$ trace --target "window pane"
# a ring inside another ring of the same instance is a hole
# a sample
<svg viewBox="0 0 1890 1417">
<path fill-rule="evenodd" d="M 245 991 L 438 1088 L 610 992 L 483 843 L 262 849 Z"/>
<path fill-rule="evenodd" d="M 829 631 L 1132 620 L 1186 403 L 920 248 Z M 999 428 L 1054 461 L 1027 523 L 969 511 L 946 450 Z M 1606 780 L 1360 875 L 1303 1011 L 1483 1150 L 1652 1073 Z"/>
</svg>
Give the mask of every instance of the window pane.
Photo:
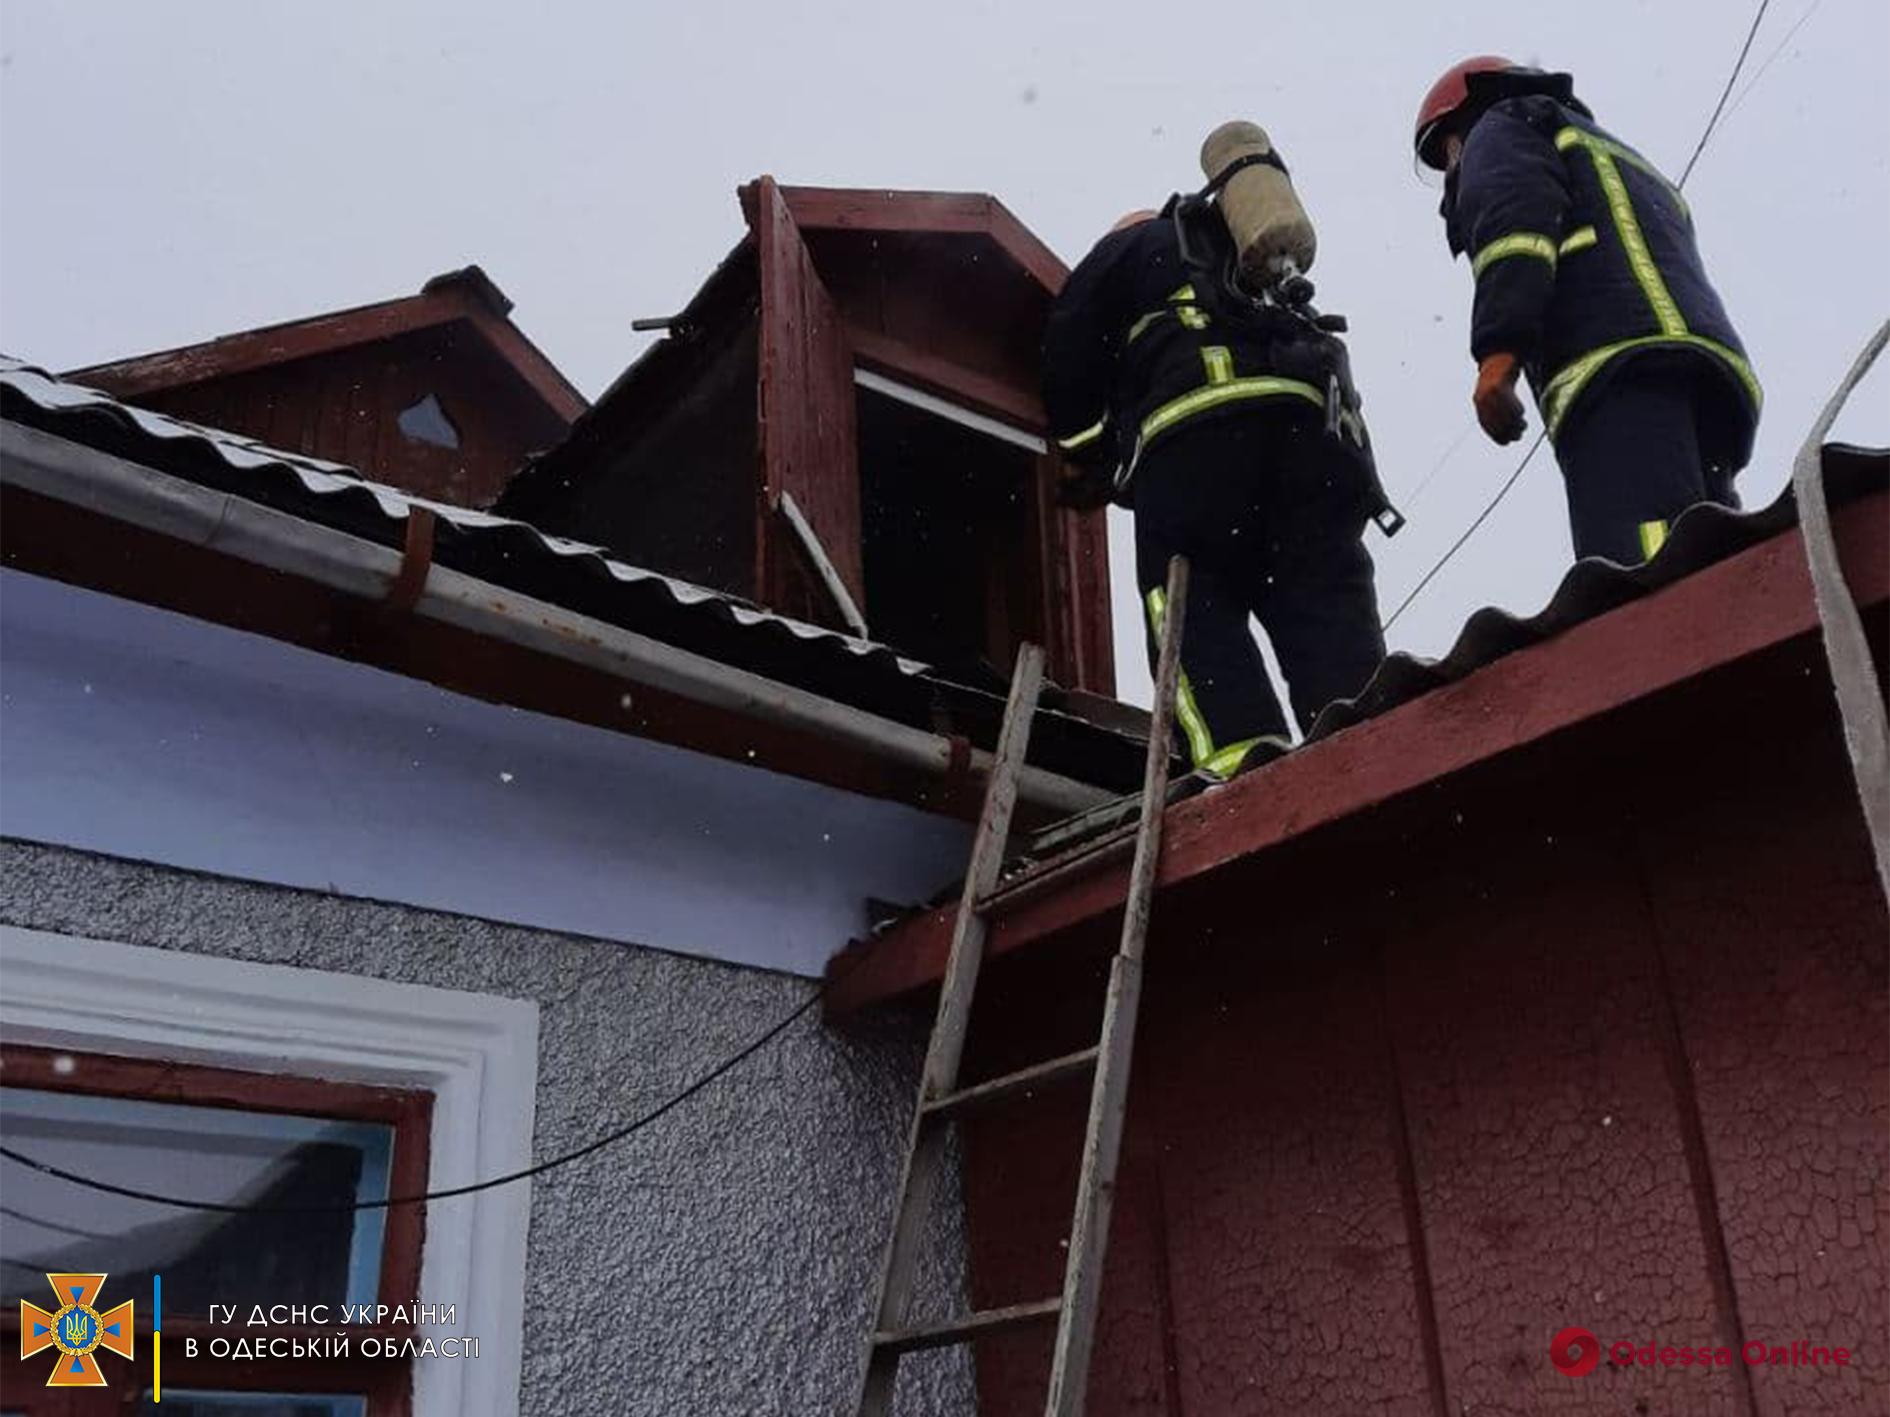
<svg viewBox="0 0 1890 1417">
<path fill-rule="evenodd" d="M 366 1417 L 366 1397 L 351 1395 L 300 1395 L 167 1389 L 160 1404 L 153 1403 L 149 1392 L 145 1393 L 138 1411 L 140 1417 Z"/>
<path fill-rule="evenodd" d="M 382 1210 L 284 1215 L 196 1212 L 97 1192 L 6 1162 L 0 1211 L 0 1298 L 47 1303 L 45 1272 L 106 1272 L 105 1303 L 150 1300 L 152 1273 L 164 1275 L 166 1316 L 206 1319 L 208 1304 L 375 1302 L 386 1213 Z M 38 1160 L 103 1182 L 225 1204 L 268 1206 L 316 1206 L 386 1198 L 394 1137 L 389 1125 L 0 1087 L 0 1131 L 11 1145 Z"/>
</svg>

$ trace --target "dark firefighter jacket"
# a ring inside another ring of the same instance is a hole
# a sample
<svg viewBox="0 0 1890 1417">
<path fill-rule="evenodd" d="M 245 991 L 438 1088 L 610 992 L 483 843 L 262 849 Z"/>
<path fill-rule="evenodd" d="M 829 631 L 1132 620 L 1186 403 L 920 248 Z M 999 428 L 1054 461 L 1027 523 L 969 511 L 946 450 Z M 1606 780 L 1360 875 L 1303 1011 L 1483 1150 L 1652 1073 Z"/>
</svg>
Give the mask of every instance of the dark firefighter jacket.
<svg viewBox="0 0 1890 1417">
<path fill-rule="evenodd" d="M 1469 254 L 1476 287 L 1471 336 L 1473 358 L 1506 351 L 1522 360 L 1552 439 L 1584 397 L 1592 396 L 1628 355 L 1652 349 L 1687 349 L 1720 375 L 1727 395 L 1718 451 L 1735 470 L 1749 460 L 1762 393 L 1735 330 L 1707 278 L 1697 247 L 1690 212 L 1681 193 L 1646 159 L 1599 128 L 1565 89 L 1561 94 L 1535 93 L 1495 101 L 1470 129 L 1458 168 L 1447 186 L 1444 211 L 1452 254 Z"/>
<path fill-rule="evenodd" d="M 1051 433 L 1066 456 L 1090 468 L 1122 466 L 1121 486 L 1143 449 L 1189 421 L 1269 403 L 1328 411 L 1335 377 L 1351 393 L 1343 343 L 1284 310 L 1224 317 L 1211 290 L 1200 290 L 1183 261 L 1173 218 L 1166 216 L 1109 234 L 1077 266 L 1056 301 L 1047 323 L 1044 353 L 1044 400 Z M 1367 437 L 1352 394 L 1334 414 L 1351 446 L 1369 469 Z M 1232 248 L 1218 216 L 1210 211 L 1212 234 Z"/>
</svg>

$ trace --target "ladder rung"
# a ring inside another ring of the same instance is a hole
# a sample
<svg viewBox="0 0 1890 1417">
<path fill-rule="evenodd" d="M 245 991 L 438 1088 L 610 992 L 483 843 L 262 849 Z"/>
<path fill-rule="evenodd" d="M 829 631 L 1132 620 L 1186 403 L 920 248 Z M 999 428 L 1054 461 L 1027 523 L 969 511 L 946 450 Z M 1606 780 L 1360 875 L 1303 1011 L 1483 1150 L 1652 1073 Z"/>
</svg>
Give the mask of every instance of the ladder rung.
<svg viewBox="0 0 1890 1417">
<path fill-rule="evenodd" d="M 935 1116 L 960 1114 L 994 1104 L 1020 1092 L 1026 1093 L 1080 1076 L 1092 1070 L 1099 1055 L 1099 1044 L 959 1091 L 926 1103 L 925 1110 Z"/>
<path fill-rule="evenodd" d="M 1054 1319 L 1061 1309 L 1061 1297 L 980 1312 L 940 1323 L 911 1329 L 876 1333 L 873 1342 L 880 1353 L 889 1355 L 966 1343 L 983 1336 Z"/>
</svg>

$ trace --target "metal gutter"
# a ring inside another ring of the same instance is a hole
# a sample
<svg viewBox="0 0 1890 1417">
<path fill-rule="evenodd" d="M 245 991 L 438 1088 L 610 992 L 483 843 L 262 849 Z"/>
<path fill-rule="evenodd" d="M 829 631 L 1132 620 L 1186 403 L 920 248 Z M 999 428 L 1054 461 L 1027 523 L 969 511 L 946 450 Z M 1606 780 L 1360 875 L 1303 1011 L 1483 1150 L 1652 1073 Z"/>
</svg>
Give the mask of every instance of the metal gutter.
<svg viewBox="0 0 1890 1417">
<path fill-rule="evenodd" d="M 415 614 L 778 725 L 818 734 L 877 758 L 943 776 L 964 762 L 949 739 L 838 703 L 435 563 L 412 605 Z M 177 539 L 364 598 L 384 599 L 400 574 L 403 556 L 395 550 L 8 420 L 0 458 L 0 481 Z M 1019 776 L 1023 799 L 1058 812 L 1076 813 L 1112 799 L 1114 793 L 1028 765 Z M 968 757 L 972 771 L 989 772 L 992 756 L 974 747 Z"/>
</svg>

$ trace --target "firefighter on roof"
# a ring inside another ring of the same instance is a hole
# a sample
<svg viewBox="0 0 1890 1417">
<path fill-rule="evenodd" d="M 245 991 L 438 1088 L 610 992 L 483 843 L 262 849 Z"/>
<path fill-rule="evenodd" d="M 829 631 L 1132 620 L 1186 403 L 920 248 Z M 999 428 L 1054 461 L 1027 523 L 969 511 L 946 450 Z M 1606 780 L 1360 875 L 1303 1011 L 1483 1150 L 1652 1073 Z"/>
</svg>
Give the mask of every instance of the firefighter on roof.
<svg viewBox="0 0 1890 1417">
<path fill-rule="evenodd" d="M 1285 183 L 1285 168 L 1253 125 L 1229 125 L 1250 151 L 1229 160 L 1211 137 L 1202 159 L 1213 180 L 1204 192 L 1125 217 L 1075 269 L 1053 308 L 1046 327 L 1044 393 L 1049 425 L 1071 467 L 1065 500 L 1090 507 L 1112 499 L 1134 510 L 1137 578 L 1155 653 L 1168 559 L 1179 552 L 1192 562 L 1177 716 L 1196 768 L 1220 777 L 1287 745 L 1287 725 L 1247 622 L 1257 615 L 1276 652 L 1302 730 L 1329 701 L 1358 694 L 1384 655 L 1370 558 L 1362 541 L 1363 526 L 1376 515 L 1389 532 L 1397 521 L 1379 488 L 1336 317 L 1320 317 L 1308 307 L 1311 231 Z M 1221 208 L 1246 201 L 1247 225 Z M 1268 185 L 1235 189 L 1243 174 Z"/>
<path fill-rule="evenodd" d="M 1475 287 L 1470 343 L 1479 370 L 1473 399 L 1481 426 L 1496 443 L 1520 438 L 1526 421 L 1514 384 L 1525 373 L 1564 473 L 1575 553 L 1632 565 L 1653 555 L 1684 508 L 1706 501 L 1737 507 L 1732 479 L 1750 456 L 1761 400 L 1760 386 L 1700 259 L 1690 211 L 1680 191 L 1640 154 L 1600 128 L 1573 93 L 1571 79 L 1484 55 L 1456 65 L 1434 84 L 1419 111 L 1414 139 L 1420 161 L 1447 174 L 1442 212 L 1452 255 L 1468 254 Z"/>
</svg>

